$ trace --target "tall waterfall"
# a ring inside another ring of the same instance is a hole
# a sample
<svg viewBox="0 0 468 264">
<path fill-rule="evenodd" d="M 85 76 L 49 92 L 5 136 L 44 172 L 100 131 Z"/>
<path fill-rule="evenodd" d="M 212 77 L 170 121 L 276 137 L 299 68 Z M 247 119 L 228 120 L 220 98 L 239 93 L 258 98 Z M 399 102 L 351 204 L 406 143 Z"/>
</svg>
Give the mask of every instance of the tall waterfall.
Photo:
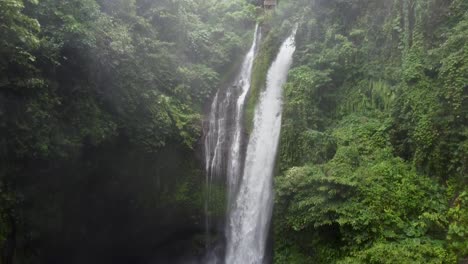
<svg viewBox="0 0 468 264">
<path fill-rule="evenodd" d="M 252 69 L 258 41 L 260 35 L 257 24 L 255 29 L 254 38 L 251 48 L 246 55 L 242 64 L 241 70 L 233 85 L 223 90 L 218 91 L 212 103 L 210 112 L 208 128 L 205 139 L 205 153 L 206 175 L 207 197 L 205 201 L 205 219 L 206 241 L 207 247 L 211 247 L 212 240 L 210 236 L 214 224 L 212 215 L 214 208 L 212 208 L 214 203 L 218 203 L 221 201 L 215 201 L 220 197 L 213 197 L 213 183 L 220 184 L 227 179 L 228 197 L 228 201 L 232 200 L 232 195 L 237 185 L 241 166 L 242 166 L 241 158 L 242 126 L 242 115 L 247 94 L 250 88 L 250 84 Z"/>
<path fill-rule="evenodd" d="M 254 127 L 248 143 L 243 174 L 237 194 L 228 215 L 226 264 L 259 264 L 265 262 L 265 254 L 273 203 L 273 197 L 272 178 L 281 125 L 282 97 L 282 87 L 286 81 L 288 71 L 292 62 L 292 57 L 295 50 L 295 30 L 283 43 L 275 60 L 268 71 L 266 89 L 262 93 L 255 111 Z"/>
</svg>

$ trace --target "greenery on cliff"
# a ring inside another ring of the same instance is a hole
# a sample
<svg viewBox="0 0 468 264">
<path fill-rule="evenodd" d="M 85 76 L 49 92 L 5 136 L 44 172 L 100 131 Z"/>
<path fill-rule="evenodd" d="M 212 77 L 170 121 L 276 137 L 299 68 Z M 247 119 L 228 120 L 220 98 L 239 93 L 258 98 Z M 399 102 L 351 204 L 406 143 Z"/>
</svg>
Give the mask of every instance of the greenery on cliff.
<svg viewBox="0 0 468 264">
<path fill-rule="evenodd" d="M 275 180 L 277 196 L 274 220 L 275 236 L 275 263 L 456 263 L 468 257 L 468 45 L 468 2 L 464 0 L 349 0 L 323 1 L 291 0 L 282 8 L 300 17 L 295 62 L 285 89 L 285 102 L 281 142 L 278 160 L 279 175 Z"/>
<path fill-rule="evenodd" d="M 245 1 L 185 0 L 181 1 L 163 0 L 1 0 L 0 5 L 0 239 L 1 263 L 108 263 L 145 261 L 159 251 L 170 251 L 159 245 L 185 239 L 193 233 L 202 233 L 203 179 L 203 164 L 196 156 L 201 133 L 204 106 L 230 69 L 233 61 L 247 48 L 256 13 L 255 6 Z"/>
<path fill-rule="evenodd" d="M 254 65 L 251 92 L 246 109 L 246 126 L 249 130 L 258 95 L 264 87 L 267 72 L 281 42 L 297 21 L 299 26 L 296 38 L 297 49 L 284 94 L 284 113 L 275 183 L 276 195 L 273 223 L 274 263 L 461 263 L 468 258 L 468 0 L 281 0 L 277 11 L 259 11 L 260 0 L 0 0 L 0 263 L 164 263 L 188 251 L 195 255 L 202 251 L 204 182 L 203 162 L 199 157 L 203 126 L 203 117 L 215 90 L 229 82 L 250 42 L 255 21 L 262 22 L 262 43 Z"/>
</svg>

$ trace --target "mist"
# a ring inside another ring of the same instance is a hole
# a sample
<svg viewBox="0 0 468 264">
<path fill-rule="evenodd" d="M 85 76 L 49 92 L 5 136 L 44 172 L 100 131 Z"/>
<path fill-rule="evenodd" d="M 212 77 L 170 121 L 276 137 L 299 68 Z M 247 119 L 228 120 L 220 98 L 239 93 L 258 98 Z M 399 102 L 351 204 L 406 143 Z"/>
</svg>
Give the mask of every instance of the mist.
<svg viewBox="0 0 468 264">
<path fill-rule="evenodd" d="M 467 246 L 468 104 L 468 2 L 461 0 L 152 0 L 0 0 L 0 259 L 2 264 L 55 263 L 144 264 L 389 263 L 464 263 L 468 258 Z"/>
</svg>

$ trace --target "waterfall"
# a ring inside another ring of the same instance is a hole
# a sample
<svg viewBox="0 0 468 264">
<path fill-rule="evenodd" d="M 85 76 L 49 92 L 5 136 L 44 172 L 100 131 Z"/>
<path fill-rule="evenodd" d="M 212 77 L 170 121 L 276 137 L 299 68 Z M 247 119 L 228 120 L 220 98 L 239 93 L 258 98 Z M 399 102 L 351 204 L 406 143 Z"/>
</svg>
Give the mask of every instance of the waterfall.
<svg viewBox="0 0 468 264">
<path fill-rule="evenodd" d="M 282 87 L 286 81 L 288 71 L 292 62 L 292 57 L 295 50 L 295 44 L 294 40 L 296 29 L 283 43 L 275 60 L 268 71 L 266 89 L 261 94 L 255 111 L 254 122 L 254 127 L 249 139 L 242 178 L 239 184 L 237 194 L 228 215 L 227 232 L 227 245 L 225 263 L 230 264 L 259 264 L 265 262 L 265 254 L 273 203 L 273 196 L 272 179 L 276 153 L 278 144 L 281 124 L 282 98 Z"/>
<path fill-rule="evenodd" d="M 258 23 L 255 29 L 255 37 L 252 46 L 245 59 L 242 68 L 239 80 L 239 84 L 242 88 L 241 93 L 237 99 L 233 135 L 229 156 L 227 173 L 228 187 L 228 203 L 229 205 L 236 191 L 236 187 L 238 186 L 239 174 L 241 166 L 241 151 L 240 153 L 243 132 L 242 121 L 244 106 L 248 92 L 249 92 L 251 84 L 251 78 L 253 65 L 258 39 L 261 39 L 261 35 L 258 31 Z"/>
<path fill-rule="evenodd" d="M 225 180 L 227 181 L 228 197 L 228 201 L 232 200 L 232 195 L 239 177 L 239 172 L 242 165 L 241 158 L 242 126 L 242 115 L 246 97 L 250 88 L 250 83 L 253 64 L 258 40 L 260 37 L 258 24 L 255 28 L 254 39 L 252 45 L 245 57 L 239 74 L 232 85 L 226 89 L 218 91 L 213 100 L 210 111 L 208 129 L 205 138 L 205 156 L 207 196 L 205 200 L 205 218 L 206 242 L 207 248 L 212 247 L 211 231 L 213 228 L 213 204 L 218 197 L 213 197 L 213 184 L 220 184 Z"/>
</svg>

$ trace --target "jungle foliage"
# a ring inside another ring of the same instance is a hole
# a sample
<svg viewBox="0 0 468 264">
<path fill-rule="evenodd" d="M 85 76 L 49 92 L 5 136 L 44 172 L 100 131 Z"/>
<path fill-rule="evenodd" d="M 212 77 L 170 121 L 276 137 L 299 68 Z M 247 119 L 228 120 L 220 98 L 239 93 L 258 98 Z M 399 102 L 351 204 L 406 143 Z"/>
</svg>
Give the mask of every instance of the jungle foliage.
<svg viewBox="0 0 468 264">
<path fill-rule="evenodd" d="M 466 206 L 468 189 L 468 2 L 464 0 L 350 0 L 322 1 L 292 0 L 283 5 L 283 12 L 290 12 L 300 18 L 294 67 L 290 70 L 288 83 L 285 87 L 285 104 L 278 165 L 279 171 L 275 181 L 277 195 L 274 219 L 276 263 L 454 263 L 466 261 L 468 254 L 468 211 Z"/>
<path fill-rule="evenodd" d="M 73 263 L 103 263 L 107 261 L 150 257 L 158 243 L 174 235 L 182 227 L 198 232 L 203 201 L 202 178 L 203 172 L 195 154 L 201 136 L 203 111 L 206 103 L 230 69 L 231 63 L 249 46 L 246 41 L 254 24 L 256 7 L 246 1 L 166 0 L 159 1 L 137 0 L 1 0 L 0 6 L 0 235 L 1 263 Z M 125 249 L 136 237 L 138 242 L 133 249 Z"/>
<path fill-rule="evenodd" d="M 203 115 L 215 90 L 230 80 L 243 53 L 249 46 L 255 20 L 262 22 L 263 40 L 255 63 L 246 115 L 247 129 L 269 68 L 281 42 L 297 21 L 299 25 L 296 40 L 297 50 L 284 92 L 284 111 L 276 179 L 276 200 L 274 216 L 274 262 L 279 263 L 452 263 L 467 261 L 468 252 L 468 0 L 281 0 L 275 12 L 258 12 L 262 1 L 229 0 L 0 0 L 0 263 L 147 263 L 159 255 L 201 250 L 203 196 L 202 163 L 197 156 L 203 127 Z"/>
</svg>

